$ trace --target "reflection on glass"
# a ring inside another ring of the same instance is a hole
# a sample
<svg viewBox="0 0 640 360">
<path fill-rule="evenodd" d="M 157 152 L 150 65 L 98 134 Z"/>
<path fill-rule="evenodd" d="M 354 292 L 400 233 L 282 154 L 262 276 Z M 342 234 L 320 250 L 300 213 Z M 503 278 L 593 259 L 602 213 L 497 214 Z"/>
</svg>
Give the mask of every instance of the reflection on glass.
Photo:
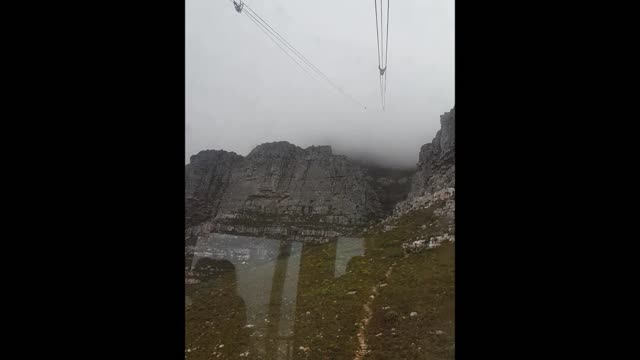
<svg viewBox="0 0 640 360">
<path fill-rule="evenodd" d="M 336 258 L 335 265 L 335 272 L 334 276 L 337 278 L 345 274 L 349 261 L 354 257 L 364 255 L 364 240 L 361 238 L 339 238 L 337 242 Z"/>
<path fill-rule="evenodd" d="M 363 240 L 358 238 L 340 238 L 333 248 L 336 254 L 331 254 L 333 261 L 326 262 L 326 274 L 311 264 L 306 266 L 302 265 L 305 261 L 303 251 L 307 245 L 297 242 L 221 234 L 213 234 L 199 239 L 194 247 L 188 250 L 192 259 L 188 270 L 194 272 L 202 268 L 199 264 L 213 260 L 232 264 L 232 266 L 210 265 L 204 268 L 217 272 L 231 271 L 235 272 L 237 293 L 243 300 L 246 313 L 246 323 L 243 327 L 251 329 L 249 354 L 257 356 L 265 356 L 270 359 L 292 359 L 298 344 L 294 344 L 294 340 L 299 279 L 301 268 L 312 272 L 315 278 L 321 277 L 327 281 L 345 274 L 350 259 L 364 254 Z M 194 299 L 187 296 L 187 305 L 192 306 Z M 221 309 L 211 309 L 217 311 Z"/>
</svg>

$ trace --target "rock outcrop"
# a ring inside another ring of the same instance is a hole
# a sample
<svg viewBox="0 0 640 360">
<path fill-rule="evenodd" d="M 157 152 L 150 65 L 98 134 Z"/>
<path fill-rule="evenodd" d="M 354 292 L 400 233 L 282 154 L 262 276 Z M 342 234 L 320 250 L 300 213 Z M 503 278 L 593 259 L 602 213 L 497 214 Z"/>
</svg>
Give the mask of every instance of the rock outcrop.
<svg viewBox="0 0 640 360">
<path fill-rule="evenodd" d="M 190 157 L 190 162 L 185 168 L 185 223 L 187 228 L 201 223 L 209 219 L 215 215 L 223 199 L 222 195 L 228 190 L 231 180 L 232 170 L 242 163 L 243 157 L 235 153 L 218 150 L 209 150 Z"/>
<path fill-rule="evenodd" d="M 437 133 L 432 142 L 424 145 L 420 149 L 418 166 L 416 174 L 414 175 L 409 198 L 421 196 L 446 188 L 455 188 L 455 107 L 450 111 L 440 116 L 441 129 Z"/>
<path fill-rule="evenodd" d="M 187 243 L 193 242 L 200 234 L 214 232 L 281 238 L 308 242 L 325 241 L 352 232 L 378 216 L 381 211 L 381 204 L 374 190 L 367 180 L 365 170 L 342 156 L 333 154 L 330 146 L 314 146 L 303 149 L 287 142 L 275 142 L 260 145 L 245 157 L 225 151 L 207 150 L 191 157 L 191 162 L 185 167 L 185 181 L 186 233 Z"/>
<path fill-rule="evenodd" d="M 431 143 L 426 144 L 421 147 L 417 172 L 414 176 L 407 199 L 396 204 L 391 215 L 382 220 L 383 231 L 389 231 L 393 229 L 400 219 L 409 214 L 418 211 L 433 210 L 433 216 L 438 220 L 432 224 L 424 224 L 423 228 L 431 232 L 435 231 L 438 233 L 428 238 L 406 239 L 402 245 L 403 249 L 408 252 L 420 251 L 437 247 L 444 241 L 455 242 L 455 108 L 441 116 L 441 128 Z M 437 230 L 433 225 L 438 223 Z"/>
</svg>

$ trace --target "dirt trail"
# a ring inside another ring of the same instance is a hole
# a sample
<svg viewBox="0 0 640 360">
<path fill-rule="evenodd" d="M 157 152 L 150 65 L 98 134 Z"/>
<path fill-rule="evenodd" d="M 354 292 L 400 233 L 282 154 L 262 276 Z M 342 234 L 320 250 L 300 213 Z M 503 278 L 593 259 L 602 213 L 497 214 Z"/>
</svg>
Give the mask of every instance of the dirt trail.
<svg viewBox="0 0 640 360">
<path fill-rule="evenodd" d="M 363 306 L 364 312 L 364 316 L 361 320 L 359 324 L 359 329 L 357 335 L 359 345 L 359 349 L 357 350 L 355 355 L 354 360 L 363 360 L 364 356 L 369 352 L 368 347 L 366 340 L 366 330 L 370 320 L 371 320 L 373 314 L 372 307 L 373 302 L 375 298 L 379 293 L 378 289 L 382 283 L 380 283 L 372 287 L 371 294 Z M 385 279 L 389 279 L 394 266 L 396 266 L 396 263 L 393 263 L 388 269 L 385 275 Z"/>
</svg>

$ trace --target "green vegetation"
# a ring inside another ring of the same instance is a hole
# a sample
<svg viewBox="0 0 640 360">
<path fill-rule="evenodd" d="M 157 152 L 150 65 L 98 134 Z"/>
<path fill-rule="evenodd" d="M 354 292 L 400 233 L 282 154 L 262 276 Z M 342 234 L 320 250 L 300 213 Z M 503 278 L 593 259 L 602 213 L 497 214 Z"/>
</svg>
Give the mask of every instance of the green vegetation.
<svg viewBox="0 0 640 360">
<path fill-rule="evenodd" d="M 380 293 L 373 303 L 373 316 L 367 330 L 367 338 L 370 352 L 364 359 L 454 359 L 454 307 L 455 299 L 454 276 L 454 244 L 444 243 L 441 247 L 419 254 L 413 254 L 397 264 L 388 280 L 389 285 L 380 289 Z M 384 317 L 391 311 L 397 312 L 400 317 L 394 321 Z M 415 311 L 415 316 L 410 316 Z"/>
<path fill-rule="evenodd" d="M 244 327 L 246 323 L 246 316 L 244 308 L 244 301 L 236 293 L 236 286 L 233 273 L 228 272 L 219 277 L 197 284 L 187 286 L 187 294 L 192 300 L 192 305 L 186 308 L 186 336 L 185 353 L 187 359 L 228 359 L 237 358 L 238 354 L 248 350 L 250 342 L 250 330 Z"/>
<path fill-rule="evenodd" d="M 435 217 L 431 208 L 409 213 L 396 221 L 392 230 L 385 232 L 382 224 L 361 235 L 365 238 L 365 255 L 351 259 L 343 276 L 334 279 L 336 243 L 303 246 L 300 262 L 293 337 L 287 340 L 288 350 L 278 346 L 278 340 L 274 332 L 267 332 L 265 351 L 252 347 L 252 341 L 258 338 L 256 329 L 246 328 L 244 301 L 236 294 L 235 272 L 228 271 L 200 283 L 187 285 L 187 294 L 193 302 L 186 310 L 187 329 L 186 348 L 186 359 L 277 359 L 279 354 L 289 351 L 293 359 L 353 359 L 359 345 L 357 336 L 360 322 L 366 316 L 362 306 L 369 301 L 372 314 L 365 333 L 369 351 L 364 359 L 454 359 L 454 244 L 446 243 L 436 249 L 405 255 L 401 246 L 403 242 L 439 235 L 449 226 L 448 222 Z M 281 301 L 272 301 L 270 314 L 277 314 Z M 372 288 L 383 283 L 387 285 L 378 288 L 379 294 L 371 301 Z M 390 267 L 394 267 L 388 279 L 385 275 Z M 269 324 L 277 323 L 277 319 L 270 319 Z"/>
</svg>

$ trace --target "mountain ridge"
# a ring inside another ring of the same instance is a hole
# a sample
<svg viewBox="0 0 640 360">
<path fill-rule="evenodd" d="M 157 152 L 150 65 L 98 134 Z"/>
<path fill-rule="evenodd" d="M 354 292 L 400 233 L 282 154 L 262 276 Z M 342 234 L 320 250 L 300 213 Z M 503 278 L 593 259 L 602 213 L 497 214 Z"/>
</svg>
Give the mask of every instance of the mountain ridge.
<svg viewBox="0 0 640 360">
<path fill-rule="evenodd" d="M 455 187 L 455 107 L 440 117 L 441 128 L 431 142 L 423 145 L 419 153 L 419 161 L 415 169 L 392 168 L 334 153 L 330 145 L 300 147 L 287 141 L 266 142 L 255 147 L 245 156 L 226 150 L 204 150 L 190 157 L 190 163 L 185 166 L 185 239 L 191 243 L 199 236 L 213 232 L 287 239 L 308 242 L 323 242 L 356 232 L 370 224 L 391 214 L 398 205 L 440 190 Z"/>
</svg>

